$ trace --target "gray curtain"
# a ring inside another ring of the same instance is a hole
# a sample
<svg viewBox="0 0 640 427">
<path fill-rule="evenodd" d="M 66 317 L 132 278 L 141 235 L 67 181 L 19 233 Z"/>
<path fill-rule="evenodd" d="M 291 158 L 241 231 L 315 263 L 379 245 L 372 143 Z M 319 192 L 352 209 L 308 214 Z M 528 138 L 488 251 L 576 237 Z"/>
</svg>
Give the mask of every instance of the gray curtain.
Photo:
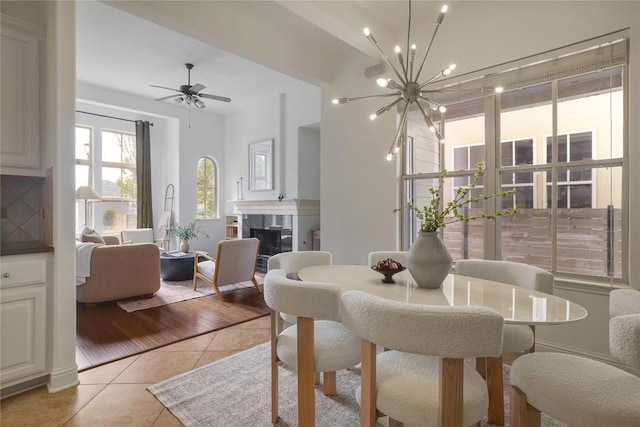
<svg viewBox="0 0 640 427">
<path fill-rule="evenodd" d="M 137 180 L 137 228 L 153 228 L 152 196 L 151 179 L 151 160 L 150 137 L 150 122 L 138 120 L 136 123 L 136 158 Z"/>
</svg>

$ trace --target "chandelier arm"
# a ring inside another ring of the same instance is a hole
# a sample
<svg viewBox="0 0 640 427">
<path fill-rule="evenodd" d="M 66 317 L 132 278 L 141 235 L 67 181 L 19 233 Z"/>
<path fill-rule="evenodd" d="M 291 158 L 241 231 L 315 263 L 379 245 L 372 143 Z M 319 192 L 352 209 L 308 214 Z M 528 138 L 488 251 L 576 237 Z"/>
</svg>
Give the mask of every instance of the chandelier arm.
<svg viewBox="0 0 640 427">
<path fill-rule="evenodd" d="M 440 78 L 444 77 L 444 71 L 441 71 L 430 79 L 420 85 L 420 89 L 421 88 L 440 79 Z"/>
<path fill-rule="evenodd" d="M 338 98 L 338 104 L 344 104 L 353 101 L 363 100 L 374 99 L 383 97 L 400 96 L 402 92 L 394 92 L 394 93 L 375 95 L 363 96 L 359 97 L 347 98 Z"/>
<path fill-rule="evenodd" d="M 411 69 L 409 65 L 410 47 L 411 28 L 412 12 L 412 2 L 413 1 L 409 0 L 408 8 L 408 12 L 407 47 L 407 62 L 406 66 L 405 75 L 407 75 L 407 81 L 411 82 L 411 78 L 413 63 L 411 60 Z"/>
<path fill-rule="evenodd" d="M 430 128 L 434 129 L 434 132 L 439 142 L 443 139 L 440 133 L 430 118 L 429 118 L 424 109 L 420 103 L 417 103 L 418 106 L 422 114 L 425 121 Z"/>
<path fill-rule="evenodd" d="M 393 155 L 395 151 L 395 147 L 398 146 L 401 136 L 406 127 L 406 125 L 410 103 L 406 103 L 404 110 L 402 114 L 401 120 L 399 125 L 395 136 L 393 142 L 390 147 L 389 154 Z"/>
<path fill-rule="evenodd" d="M 415 45 L 413 45 L 410 51 L 408 68 L 409 70 L 409 81 L 414 81 L 413 76 L 414 61 L 416 50 Z"/>
<path fill-rule="evenodd" d="M 436 26 L 435 28 L 429 44 L 425 53 L 421 64 L 416 75 L 416 76 L 415 80 L 417 81 L 418 80 L 425 63 L 430 50 L 432 45 L 434 41 L 440 25 L 444 19 L 444 15 L 445 13 L 441 11 L 436 21 Z"/>
<path fill-rule="evenodd" d="M 367 36 L 367 38 L 371 43 L 379 52 L 385 61 L 393 70 L 402 83 L 405 84 L 407 83 L 403 77 L 396 68 L 391 62 L 387 56 L 382 50 L 375 39 L 371 33 Z"/>
<path fill-rule="evenodd" d="M 386 106 L 379 109 L 375 114 L 376 117 L 381 115 L 388 111 L 394 106 L 401 101 L 402 101 L 402 98 L 401 97 L 397 97 L 399 98 Z"/>
</svg>

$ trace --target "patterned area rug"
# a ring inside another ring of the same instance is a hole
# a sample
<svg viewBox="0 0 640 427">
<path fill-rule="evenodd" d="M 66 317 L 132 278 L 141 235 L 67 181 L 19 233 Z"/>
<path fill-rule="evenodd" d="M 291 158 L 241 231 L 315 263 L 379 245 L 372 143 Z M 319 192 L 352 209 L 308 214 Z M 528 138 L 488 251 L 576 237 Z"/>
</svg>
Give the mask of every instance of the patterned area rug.
<svg viewBox="0 0 640 427">
<path fill-rule="evenodd" d="M 192 280 L 180 281 L 166 281 L 162 280 L 160 289 L 155 293 L 153 297 L 148 299 L 142 298 L 129 299 L 117 302 L 118 306 L 128 312 L 136 311 L 201 297 L 211 295 L 215 295 L 215 290 L 210 284 L 200 280 L 198 284 L 197 290 L 193 291 L 193 284 Z M 254 286 L 251 281 L 247 281 L 228 285 L 220 286 L 221 293 Z M 262 285 L 264 277 L 256 276 L 258 283 Z"/>
<path fill-rule="evenodd" d="M 270 344 L 266 343 L 221 360 L 150 386 L 147 389 L 186 426 L 197 427 L 235 426 L 240 427 L 263 427 L 273 426 L 270 420 Z M 337 372 L 337 396 L 330 397 L 323 394 L 321 385 L 316 387 L 316 425 L 320 427 L 351 427 L 360 425 L 358 405 L 355 398 L 355 392 L 360 383 L 359 369 L 353 368 Z M 280 366 L 279 371 L 279 421 L 274 426 L 288 427 L 297 425 L 297 385 L 295 373 Z M 543 414 L 541 427 L 569 427 L 565 424 L 560 423 Z M 505 367 L 505 378 L 506 426 L 508 426 L 508 394 L 509 388 L 508 367 Z M 386 420 L 381 417 L 379 426 L 386 426 Z M 493 426 L 485 421 L 481 422 L 483 427 Z"/>
</svg>

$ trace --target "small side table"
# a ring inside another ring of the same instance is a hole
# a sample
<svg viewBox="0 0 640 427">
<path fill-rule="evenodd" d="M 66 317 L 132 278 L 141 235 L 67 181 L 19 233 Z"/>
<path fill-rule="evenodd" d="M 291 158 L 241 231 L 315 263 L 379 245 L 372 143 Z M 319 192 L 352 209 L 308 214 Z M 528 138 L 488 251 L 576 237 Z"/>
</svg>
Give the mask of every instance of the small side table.
<svg viewBox="0 0 640 427">
<path fill-rule="evenodd" d="M 181 281 L 193 279 L 193 269 L 195 254 L 195 252 L 189 252 L 174 251 L 170 252 L 165 252 L 160 254 L 160 265 L 161 279 L 169 281 Z"/>
</svg>

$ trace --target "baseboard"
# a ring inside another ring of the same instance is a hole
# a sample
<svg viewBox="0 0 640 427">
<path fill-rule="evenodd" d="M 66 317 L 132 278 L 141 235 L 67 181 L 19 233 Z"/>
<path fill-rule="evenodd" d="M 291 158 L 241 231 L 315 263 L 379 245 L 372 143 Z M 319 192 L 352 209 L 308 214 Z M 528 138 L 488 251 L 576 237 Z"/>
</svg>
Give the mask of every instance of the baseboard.
<svg viewBox="0 0 640 427">
<path fill-rule="evenodd" d="M 48 390 L 50 393 L 54 393 L 63 390 L 67 388 L 73 387 L 79 384 L 78 369 L 75 364 L 63 369 L 57 369 L 53 371 L 50 375 L 47 385 Z"/>
</svg>

